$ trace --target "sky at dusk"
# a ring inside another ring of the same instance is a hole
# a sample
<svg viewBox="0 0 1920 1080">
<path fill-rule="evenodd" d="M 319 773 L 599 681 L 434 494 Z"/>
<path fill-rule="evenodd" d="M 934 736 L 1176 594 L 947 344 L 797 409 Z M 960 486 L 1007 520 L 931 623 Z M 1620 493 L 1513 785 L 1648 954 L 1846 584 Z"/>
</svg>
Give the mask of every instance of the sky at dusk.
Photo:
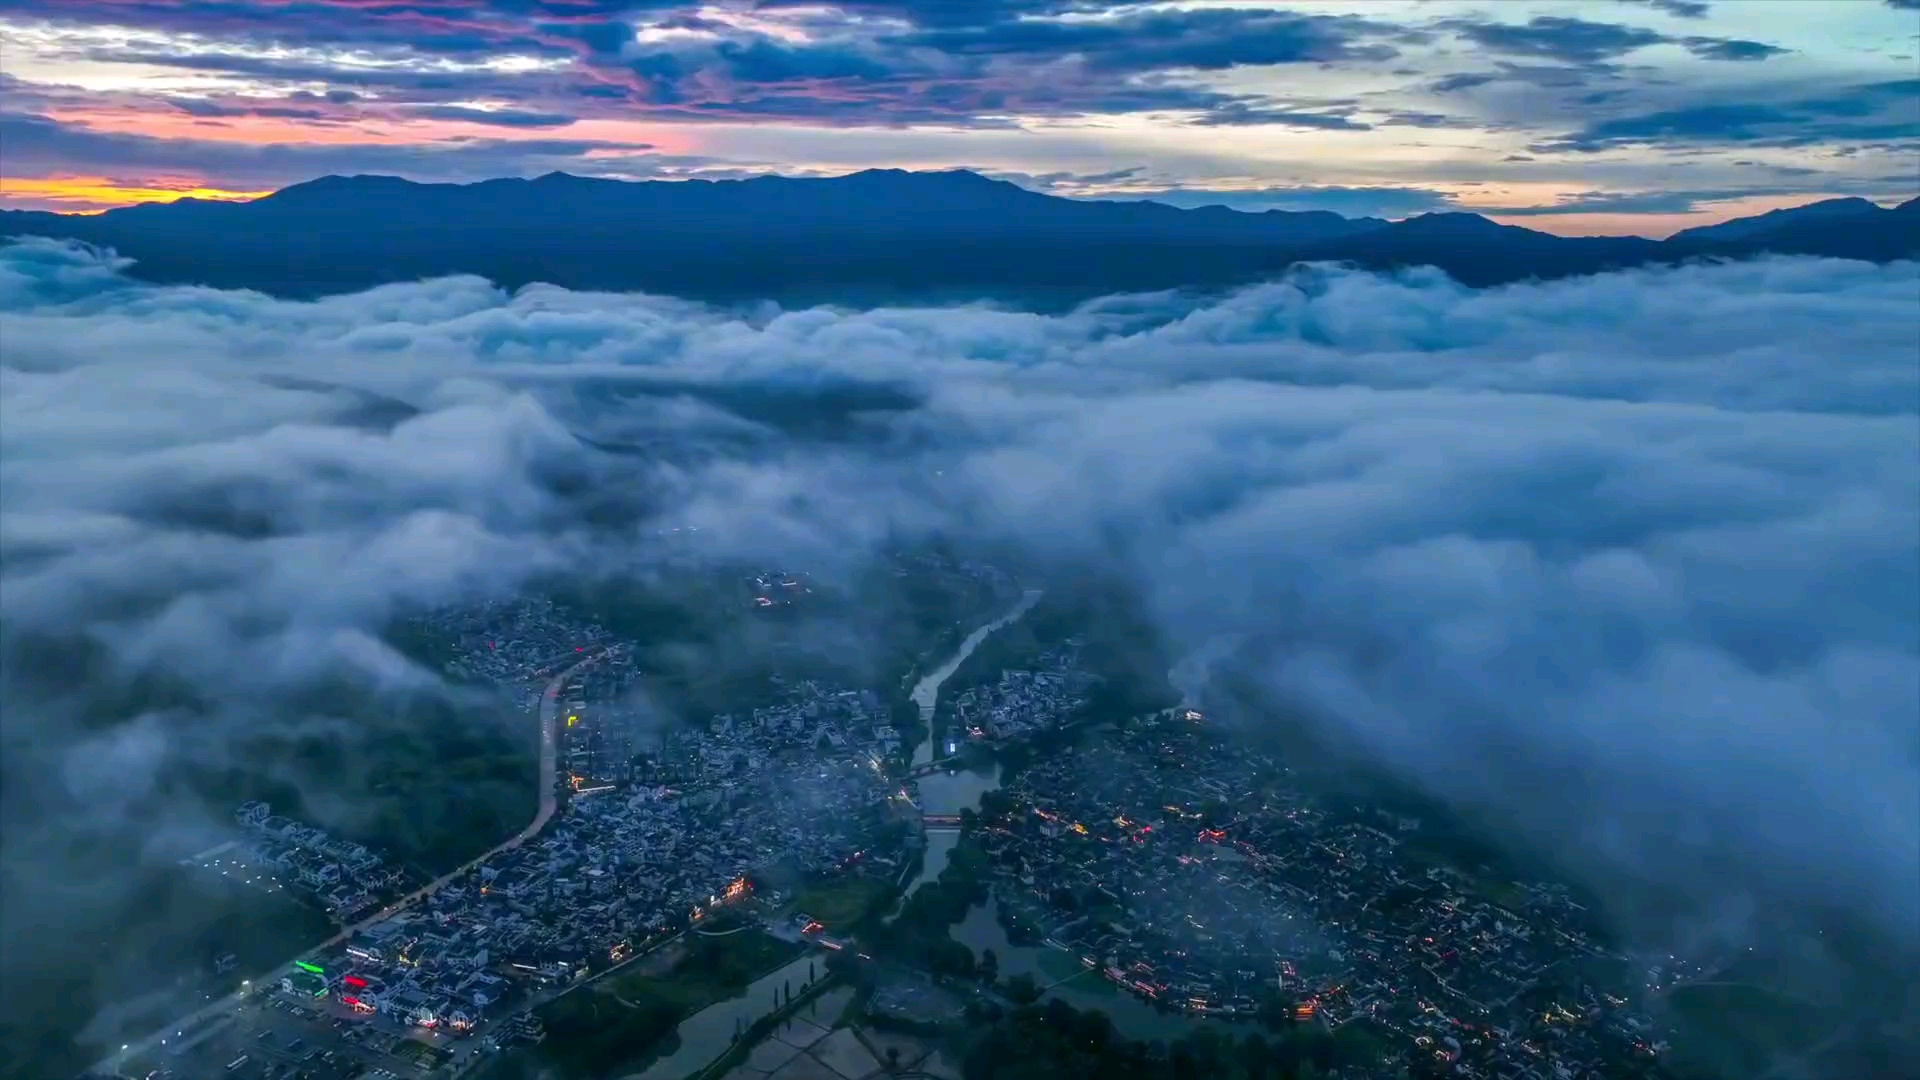
<svg viewBox="0 0 1920 1080">
<path fill-rule="evenodd" d="M 707 4 L 659 0 L 0 0 L 0 207 L 83 211 L 180 197 L 247 198 L 323 174 L 375 173 L 455 182 L 559 172 L 627 179 L 835 174 L 868 167 L 970 168 L 1052 193 L 1395 217 L 1458 208 L 1553 232 L 1656 234 L 1823 197 L 1858 195 L 1888 203 L 1920 194 L 1920 0 L 1363 0 L 1268 3 L 1252 0 L 1117 5 L 1086 0 L 794 0 Z"/>
</svg>

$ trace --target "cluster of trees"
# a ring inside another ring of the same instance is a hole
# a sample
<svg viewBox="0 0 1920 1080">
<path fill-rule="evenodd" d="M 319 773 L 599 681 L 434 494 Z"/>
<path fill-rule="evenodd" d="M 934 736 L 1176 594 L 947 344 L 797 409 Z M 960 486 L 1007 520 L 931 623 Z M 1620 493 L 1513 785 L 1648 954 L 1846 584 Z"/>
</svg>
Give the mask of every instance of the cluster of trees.
<svg viewBox="0 0 1920 1080">
<path fill-rule="evenodd" d="M 570 1076 L 588 1077 L 604 1074 L 633 1059 L 673 1031 L 682 1016 L 676 1003 L 644 995 L 637 1001 L 624 1001 L 612 995 L 591 990 L 565 995 L 539 1010 L 539 1015 L 547 1035 L 540 1048 L 540 1056 Z"/>
<path fill-rule="evenodd" d="M 1285 1026 L 1242 1035 L 1206 1026 L 1171 1044 L 1128 1039 L 1115 1029 L 1105 1012 L 1076 1010 L 1057 998 L 1042 1004 L 1027 1004 L 992 1020 L 968 1050 L 962 1067 L 967 1080 L 1072 1080 L 1124 1076 L 1141 1080 L 1293 1080 L 1350 1075 L 1374 1078 L 1399 1074 L 1399 1069 L 1387 1061 L 1381 1043 L 1368 1033 L 1350 1026 L 1335 1033 L 1311 1026 Z"/>
<path fill-rule="evenodd" d="M 326 936 L 326 916 L 285 894 L 274 896 L 150 857 L 154 829 L 176 835 L 229 823 L 236 804 L 263 798 L 278 811 L 370 845 L 395 861 L 433 868 L 455 865 L 526 823 L 534 811 L 537 764 L 535 727 L 460 695 L 388 692 L 347 675 L 312 681 L 255 699 L 222 700 L 159 669 L 127 669 L 96 641 L 24 637 L 9 643 L 0 690 L 11 715 L 60 717 L 60 727 L 14 725 L 4 734 L 4 844 L 17 866 L 0 877 L 0 911 L 28 926 L 58 919 L 69 935 L 10 935 L 6 969 L 13 982 L 37 989 L 0 1007 L 0 1077 L 24 1062 L 50 1076 L 79 1068 L 96 1048 L 77 1048 L 72 1041 L 94 1013 L 207 967 L 214 956 L 235 953 L 242 973 L 253 974 Z M 166 752 L 142 759 L 143 782 L 118 792 L 113 814 L 85 813 L 54 767 L 73 740 L 147 728 Z"/>
<path fill-rule="evenodd" d="M 1101 578 L 1070 578 L 1048 583 L 1047 592 L 1023 618 L 988 637 L 948 680 L 947 691 L 996 681 L 1002 671 L 1030 666 L 1041 654 L 1079 636 L 1084 642 L 1080 655 L 1081 667 L 1102 679 L 1090 695 L 1089 712 L 1104 718 L 1119 718 L 1177 705 L 1179 697 L 1165 681 L 1169 655 L 1156 626 L 1127 582 Z"/>
<path fill-rule="evenodd" d="M 963 828 L 962 837 L 950 854 L 948 864 L 937 878 L 923 884 L 907 899 L 892 923 L 871 923 L 863 929 L 863 935 L 888 956 L 925 967 L 938 974 L 968 979 L 981 974 L 971 949 L 949 937 L 950 928 L 965 918 L 968 909 L 988 899 L 987 856 Z"/>
<path fill-rule="evenodd" d="M 540 1045 L 539 1055 L 569 1076 L 602 1076 L 630 1062 L 670 1035 L 684 1017 L 709 1003 L 741 992 L 772 963 L 791 954 L 786 946 L 762 935 L 748 933 L 720 938 L 689 935 L 681 939 L 689 949 L 669 973 L 658 979 L 629 979 L 620 975 L 554 999 L 536 1011 L 548 1036 Z"/>
</svg>

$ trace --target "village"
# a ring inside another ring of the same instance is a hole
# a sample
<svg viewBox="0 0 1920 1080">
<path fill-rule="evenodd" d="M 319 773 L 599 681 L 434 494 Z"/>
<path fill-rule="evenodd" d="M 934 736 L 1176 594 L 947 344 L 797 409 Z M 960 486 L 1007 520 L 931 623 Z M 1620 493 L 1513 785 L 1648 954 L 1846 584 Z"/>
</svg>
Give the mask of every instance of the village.
<svg viewBox="0 0 1920 1080">
<path fill-rule="evenodd" d="M 838 948 L 837 931 L 789 902 L 808 885 L 856 879 L 894 890 L 938 876 L 953 845 L 927 846 L 927 829 L 948 816 L 923 814 L 918 778 L 944 766 L 912 765 L 880 694 L 804 678 L 778 684 L 770 702 L 688 723 L 656 716 L 633 655 L 596 626 L 576 626 L 553 605 L 532 603 L 437 616 L 435 626 L 457 644 L 448 670 L 501 684 L 531 714 L 553 689 L 561 811 L 525 843 L 507 845 L 402 909 L 373 918 L 299 964 L 252 1003 L 257 1029 L 182 1046 L 158 1075 L 188 1076 L 217 1063 L 235 1077 L 459 1076 L 503 1048 L 541 1041 L 540 1005 L 640 959 L 725 911 L 793 944 Z M 996 912 L 1010 942 L 1039 947 L 1163 1012 L 1227 1021 L 1343 1027 L 1363 1020 L 1455 1076 L 1559 1080 L 1602 1062 L 1654 1061 L 1664 1046 L 1615 982 L 1628 961 L 1600 944 L 1583 909 L 1561 887 L 1476 879 L 1423 852 L 1422 821 L 1309 796 L 1282 761 L 1224 737 L 1197 710 L 1182 708 L 1076 730 L 1070 747 L 1026 762 L 953 822 L 987 857 Z M 942 712 L 948 753 L 969 742 L 975 757 L 1080 719 L 1094 678 L 1080 669 L 1078 637 L 955 692 Z M 249 803 L 237 811 L 245 855 L 347 920 L 407 885 L 373 852 Z M 870 1007 L 935 1022 L 978 992 L 898 969 Z"/>
<path fill-rule="evenodd" d="M 1009 930 L 1071 953 L 1096 976 L 1163 1008 L 1202 1015 L 1254 1018 L 1278 1006 L 1294 1020 L 1337 1028 L 1361 1018 L 1404 1037 L 1457 1075 L 1550 1080 L 1605 1061 L 1653 1060 L 1662 1049 L 1649 1020 L 1632 1009 L 1612 976 L 1630 963 L 1594 940 L 1586 913 L 1560 886 L 1480 882 L 1415 853 L 1421 822 L 1352 806 L 1330 807 L 1297 791 L 1281 762 L 1209 733 L 1198 711 L 1175 710 L 1143 722 L 1106 728 L 1074 750 L 1034 763 L 994 796 L 977 833 L 994 866 L 994 894 Z"/>
</svg>

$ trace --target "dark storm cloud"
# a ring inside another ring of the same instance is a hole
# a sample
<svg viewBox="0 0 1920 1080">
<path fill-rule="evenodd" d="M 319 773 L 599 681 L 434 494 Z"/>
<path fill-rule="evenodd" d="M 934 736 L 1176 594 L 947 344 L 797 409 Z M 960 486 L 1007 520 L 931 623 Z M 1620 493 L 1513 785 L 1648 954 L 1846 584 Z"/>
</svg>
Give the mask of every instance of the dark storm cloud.
<svg viewBox="0 0 1920 1080">
<path fill-rule="evenodd" d="M 425 106 L 407 110 L 411 114 L 430 119 L 445 120 L 515 128 L 552 128 L 569 126 L 577 121 L 575 117 L 560 114 L 507 109 L 492 110 L 453 106 Z"/>
<path fill-rule="evenodd" d="M 1667 42 L 1666 35 L 1649 29 L 1619 24 L 1597 23 L 1576 18 L 1538 15 L 1525 24 L 1517 25 L 1469 19 L 1453 20 L 1442 24 L 1481 48 L 1497 53 L 1551 60 L 1578 65 L 1596 64 L 1617 59 L 1642 48 Z"/>
<path fill-rule="evenodd" d="M 454 71 L 413 69 L 402 66 L 342 66 L 318 60 L 252 55 L 240 52 L 214 50 L 190 55 L 163 49 L 147 50 L 115 47 L 88 51 L 83 58 L 95 61 L 146 65 L 251 78 L 279 83 L 329 83 L 341 88 L 356 87 L 450 96 L 517 95 L 528 80 L 481 70 Z"/>
<path fill-rule="evenodd" d="M 1107 0 L 840 0 L 831 6 L 853 13 L 901 19 L 920 26 L 945 27 L 1004 22 L 1023 16 L 1046 16 L 1070 13 L 1099 12 L 1115 6 Z M 769 7 L 815 7 L 814 0 L 773 0 Z"/>
<path fill-rule="evenodd" d="M 349 2 L 54 4 L 33 0 L 15 13 L 70 24 L 116 24 L 201 37 L 189 47 L 82 46 L 84 57 L 101 62 L 146 63 L 284 83 L 319 82 L 405 92 L 413 105 L 437 105 L 480 96 L 508 101 L 527 114 L 634 116 L 637 110 L 661 119 L 810 119 L 836 125 L 929 123 L 1003 125 L 997 117 L 1016 113 L 1065 116 L 1264 105 L 1257 95 L 1223 93 L 1170 81 L 1167 74 L 1260 65 L 1387 59 L 1407 32 L 1369 20 L 1250 9 L 1146 11 L 1076 3 L 858 3 L 831 6 L 778 2 L 757 5 L 811 30 L 806 40 L 793 40 L 696 14 L 695 4 L 567 5 Z M 565 70 L 527 73 L 449 69 L 441 61 L 468 63 L 502 52 L 573 61 Z M 641 41 L 634 32 L 640 26 L 696 31 L 693 36 Z M 1097 12 L 1098 18 L 1040 22 L 1021 15 Z M 345 56 L 348 49 L 380 59 L 378 65 Z"/>
<path fill-rule="evenodd" d="M 211 100 L 190 98 L 168 98 L 165 103 L 182 113 L 202 118 L 255 117 L 285 119 L 298 119 L 319 122 L 327 122 L 336 119 L 334 115 L 316 108 L 251 104 L 229 104 Z"/>
<path fill-rule="evenodd" d="M 812 118 L 831 123 L 995 123 L 1005 115 L 1088 115 L 1160 110 L 1203 110 L 1223 124 L 1271 104 L 1255 94 L 1230 94 L 1171 80 L 1167 72 L 1221 70 L 1241 66 L 1386 59 L 1395 52 L 1384 40 L 1398 30 L 1362 19 L 1307 16 L 1262 10 L 1212 9 L 1196 11 L 1137 12 L 1069 22 L 1006 21 L 983 13 L 980 21 L 964 25 L 944 22 L 865 36 L 841 23 L 804 42 L 719 27 L 708 37 L 618 42 L 618 48 L 595 48 L 582 61 L 594 71 L 630 86 L 635 101 L 658 116 Z"/>
<path fill-rule="evenodd" d="M 1908 140 L 1920 136 L 1920 79 L 1860 85 L 1835 95 L 1774 102 L 1754 101 L 1705 104 L 1598 121 L 1582 129 L 1536 146 L 1537 150 L 1595 151 L 1618 146 L 1641 145 L 1705 146 L 1730 144 L 1788 146 L 1845 141 Z"/>
<path fill-rule="evenodd" d="M 1632 870 L 1708 903 L 1751 892 L 1837 902 L 1908 936 L 1920 915 L 1920 778 L 1912 750 L 1920 734 L 1920 493 L 1911 311 L 1920 268 L 1790 260 L 1638 272 L 1472 293 L 1422 271 L 1387 278 L 1325 268 L 1207 301 L 1160 296 L 1105 300 L 1054 317 L 982 308 L 726 312 L 661 298 L 502 290 L 462 277 L 310 302 L 130 283 L 98 255 L 37 241 L 0 257 L 0 517 L 2 633 L 91 633 L 117 656 L 177 673 L 217 697 L 272 695 L 275 684 L 333 664 L 403 673 L 369 631 L 395 602 L 442 602 L 508 589 L 525 571 L 588 566 L 613 552 L 540 477 L 557 469 L 648 498 L 644 526 L 701 525 L 722 549 L 795 563 L 856 559 L 897 529 L 941 524 L 959 539 L 1009 541 L 1041 556 L 1123 561 L 1175 642 L 1194 647 L 1233 633 L 1250 643 L 1241 660 L 1275 702 L 1441 797 L 1493 811 L 1577 869 Z M 862 447 L 787 437 L 705 403 L 713 389 L 885 385 L 914 405 L 882 423 L 900 437 Z M 605 463 L 570 433 L 661 432 L 690 457 Z M 376 431 L 345 422 L 340 399 L 315 383 L 405 403 L 410 419 Z M 72 739 L 63 714 L 30 712 L 45 772 L 99 747 Z M 171 753 L 204 753 L 219 727 L 177 748 L 129 718 L 123 740 L 145 776 Z M 211 531 L 165 511 L 219 496 L 255 515 L 250 532 Z M 938 467 L 952 484 L 938 503 L 907 480 Z M 589 391 L 672 386 L 678 397 Z"/>
<path fill-rule="evenodd" d="M 565 34 L 546 33 L 546 26 L 568 27 L 648 9 L 647 2 L 581 5 L 520 3 L 513 0 L 483 0 L 479 3 L 334 0 L 94 0 L 15 0 L 6 6 L 6 14 L 16 19 L 35 19 L 59 25 L 112 25 L 283 47 L 329 48 L 346 46 L 393 55 L 412 53 L 471 58 L 505 50 L 563 55 L 571 50 Z"/>
<path fill-rule="evenodd" d="M 1652 8 L 1676 18 L 1701 19 L 1707 17 L 1711 4 L 1705 0 L 1619 0 L 1619 2 Z"/>
<path fill-rule="evenodd" d="M 1372 130 L 1372 125 L 1358 121 L 1339 111 L 1317 112 L 1236 102 L 1208 111 L 1194 121 L 1202 126 L 1276 126 L 1318 130 L 1357 131 Z"/>
<path fill-rule="evenodd" d="M 1690 53 L 1700 58 L 1736 62 L 1758 61 L 1785 54 L 1792 50 L 1757 42 L 1734 39 L 1721 39 L 1702 37 L 1690 37 L 1681 40 Z"/>
<path fill-rule="evenodd" d="M 1429 89 L 1436 93 L 1452 93 L 1477 88 L 1500 80 L 1502 76 L 1496 73 L 1460 73 L 1439 77 L 1428 84 Z"/>
<path fill-rule="evenodd" d="M 891 39 L 894 43 L 916 48 L 930 48 L 955 56 L 1035 58 L 1083 57 L 1093 71 L 1127 73 L 1172 68 L 1216 70 L 1239 66 L 1391 59 L 1398 51 L 1375 39 L 1399 30 L 1360 18 L 1306 15 L 1259 9 L 1203 9 L 1199 10 L 1145 12 L 1112 18 L 1063 22 L 1004 22 L 962 29 L 930 30 Z"/>
<path fill-rule="evenodd" d="M 1629 54 L 1654 45 L 1677 44 L 1701 59 L 1737 62 L 1763 60 L 1791 50 L 1758 42 L 1700 36 L 1677 38 L 1644 27 L 1594 22 L 1571 17 L 1537 16 L 1521 26 L 1478 19 L 1449 20 L 1441 24 L 1482 48 L 1495 53 L 1552 61 L 1577 67 L 1604 69 Z M 1447 87 L 1455 90 L 1479 84 L 1468 82 Z M 1451 76 L 1454 80 L 1475 78 L 1471 76 Z"/>
</svg>

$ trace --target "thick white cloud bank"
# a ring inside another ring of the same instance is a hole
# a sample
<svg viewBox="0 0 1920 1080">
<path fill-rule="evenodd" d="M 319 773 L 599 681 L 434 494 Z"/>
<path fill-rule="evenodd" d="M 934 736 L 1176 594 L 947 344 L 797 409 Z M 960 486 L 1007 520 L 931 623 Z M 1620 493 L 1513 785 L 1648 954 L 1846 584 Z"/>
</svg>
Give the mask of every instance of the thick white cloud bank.
<svg viewBox="0 0 1920 1080">
<path fill-rule="evenodd" d="M 892 529 L 935 525 L 1062 554 L 1122 551 L 1177 643 L 1244 634 L 1276 706 L 1310 714 L 1440 795 L 1505 813 L 1535 840 L 1653 877 L 1687 878 L 1704 901 L 1759 885 L 1841 902 L 1910 936 L 1920 908 L 1920 268 L 1795 259 L 1635 272 L 1474 293 L 1428 273 L 1386 277 L 1326 268 L 1212 300 L 1120 296 L 1054 317 L 988 309 L 720 311 L 671 300 L 441 280 L 310 302 L 131 282 L 97 253 L 35 241 L 0 250 L 0 607 L 7 634 L 86 630 L 133 662 L 162 665 L 203 683 L 264 685 L 326 658 L 407 677 L 366 631 L 396 605 L 510 591 L 528 574 L 628 557 L 658 527 L 698 524 L 716 551 L 859 552 Z M 581 486 L 647 509 L 620 532 L 586 527 Z M 740 401 L 783 403 L 778 426 Z M 644 452 L 606 454 L 575 435 Z M 826 402 L 868 395 L 868 412 Z"/>
</svg>

